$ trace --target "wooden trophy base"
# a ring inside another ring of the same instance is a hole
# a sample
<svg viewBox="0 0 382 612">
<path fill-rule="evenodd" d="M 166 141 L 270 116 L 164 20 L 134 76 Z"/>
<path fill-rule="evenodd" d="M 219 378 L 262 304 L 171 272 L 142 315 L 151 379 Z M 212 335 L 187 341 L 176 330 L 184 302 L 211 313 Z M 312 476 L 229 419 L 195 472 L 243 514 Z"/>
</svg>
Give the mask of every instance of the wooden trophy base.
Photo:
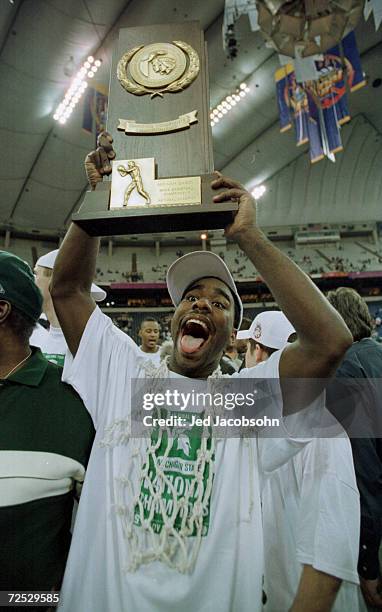
<svg viewBox="0 0 382 612">
<path fill-rule="evenodd" d="M 83 202 L 78 212 L 73 215 L 72 220 L 91 236 L 110 236 L 170 232 L 217 229 L 223 229 L 232 221 L 233 215 L 238 209 L 238 202 L 213 203 L 213 197 L 218 194 L 220 190 L 211 190 L 210 183 L 217 175 L 208 174 L 201 177 L 201 204 L 175 205 L 177 204 L 155 206 L 155 202 L 146 206 L 115 209 L 109 210 L 111 182 L 105 182 L 98 185 L 95 191 L 86 192 Z"/>
</svg>

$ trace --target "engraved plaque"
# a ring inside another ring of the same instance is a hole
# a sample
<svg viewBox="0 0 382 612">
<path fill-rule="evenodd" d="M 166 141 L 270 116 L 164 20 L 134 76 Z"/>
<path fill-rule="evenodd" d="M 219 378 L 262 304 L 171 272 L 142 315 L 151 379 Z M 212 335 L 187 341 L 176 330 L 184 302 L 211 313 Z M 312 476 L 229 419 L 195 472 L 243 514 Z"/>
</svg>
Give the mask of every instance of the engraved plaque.
<svg viewBox="0 0 382 612">
<path fill-rule="evenodd" d="M 119 119 L 118 130 L 122 130 L 127 134 L 164 134 L 162 133 L 181 130 L 189 128 L 191 124 L 197 122 L 197 111 L 195 110 L 180 116 L 176 119 L 170 121 L 155 123 L 138 123 L 133 120 L 129 120 Z"/>
<path fill-rule="evenodd" d="M 113 169 L 112 174 L 112 183 L 110 203 L 110 210 L 119 209 L 131 209 L 135 207 L 150 207 L 153 211 L 156 207 L 163 206 L 201 205 L 201 177 L 185 177 L 162 179 L 155 179 L 155 162 L 153 158 L 134 160 L 116 160 L 112 162 Z"/>
</svg>

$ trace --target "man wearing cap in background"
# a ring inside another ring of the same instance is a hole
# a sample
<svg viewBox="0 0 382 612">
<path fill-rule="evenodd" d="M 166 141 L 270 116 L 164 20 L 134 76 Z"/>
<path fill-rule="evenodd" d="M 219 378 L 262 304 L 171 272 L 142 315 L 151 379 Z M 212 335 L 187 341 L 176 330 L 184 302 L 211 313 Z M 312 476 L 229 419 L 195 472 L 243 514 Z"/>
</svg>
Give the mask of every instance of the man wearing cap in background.
<svg viewBox="0 0 382 612">
<path fill-rule="evenodd" d="M 190 436 L 185 432 L 170 438 L 135 439 L 131 437 L 130 420 L 132 408 L 131 379 L 145 377 L 148 385 L 165 390 L 170 382 L 196 385 L 203 381 L 213 385 L 218 375 L 218 365 L 233 329 L 239 329 L 242 316 L 242 304 L 229 270 L 217 255 L 206 251 L 190 253 L 174 262 L 168 271 L 167 286 L 176 309 L 171 324 L 174 347 L 169 359 L 157 369 L 150 367 L 131 338 L 119 331 L 94 303 L 89 294 L 100 241 L 72 224 L 62 244 L 55 265 L 51 287 L 54 306 L 70 350 L 65 361 L 64 379 L 77 389 L 93 417 L 97 433 L 87 480 L 83 492 L 62 591 L 62 609 L 68 612 L 143 610 L 147 612 L 212 611 L 259 612 L 262 607 L 262 585 L 263 563 L 261 514 L 259 490 L 259 469 L 273 469 L 299 450 L 300 443 L 285 438 L 267 439 L 265 452 L 260 455 L 255 437 L 249 439 Z M 272 356 L 268 361 L 245 372 L 244 376 L 282 379 L 289 376 L 325 377 L 331 375 L 352 340 L 343 322 L 304 273 L 270 243 L 256 226 L 253 199 L 239 184 L 219 175 L 211 187 L 223 190 L 214 201 L 239 200 L 239 211 L 226 231 L 227 238 L 235 239 L 251 260 L 298 331 L 299 341 Z M 106 149 L 100 147 L 85 160 L 92 187 L 111 171 Z M 320 390 L 315 388 L 316 395 L 305 399 L 320 405 Z M 319 332 L 325 326 L 328 340 L 323 348 Z M 275 400 L 275 408 L 281 415 L 282 405 Z M 238 374 L 223 380 L 241 380 Z"/>
<path fill-rule="evenodd" d="M 94 429 L 89 415 L 80 398 L 71 387 L 61 382 L 62 370 L 45 359 L 39 349 L 29 346 L 29 337 L 41 313 L 42 296 L 35 283 L 33 274 L 27 263 L 10 253 L 0 250 L 0 514 L 0 591 L 52 591 L 60 588 L 70 542 L 70 525 L 73 503 L 73 490 L 76 483 L 82 483 L 94 435 Z"/>
<path fill-rule="evenodd" d="M 30 341 L 31 346 L 38 346 L 44 355 L 48 360 L 63 367 L 67 348 L 65 338 L 56 315 L 49 291 L 49 287 L 58 250 L 54 250 L 40 257 L 37 261 L 34 270 L 36 283 L 42 293 L 43 299 L 43 312 L 46 316 L 50 324 L 49 330 L 44 333 L 38 328 L 33 331 Z M 106 292 L 92 282 L 91 291 L 91 295 L 96 302 L 102 302 L 106 296 Z"/>
<path fill-rule="evenodd" d="M 248 329 L 237 332 L 237 340 L 247 340 L 248 342 L 245 363 L 247 369 L 267 360 L 276 351 L 284 348 L 290 339 L 295 334 L 295 330 L 284 314 L 278 311 L 266 311 L 257 315 Z"/>
<path fill-rule="evenodd" d="M 358 590 L 357 557 L 359 526 L 359 501 L 349 439 L 344 435 L 336 438 L 314 438 L 299 453 L 277 469 L 264 477 L 262 499 L 264 533 L 265 571 L 264 590 L 268 599 L 263 612 L 273 612 L 302 610 L 318 612 L 358 612 L 363 609 Z M 249 330 L 238 333 L 238 337 L 249 340 L 246 358 L 246 368 L 263 363 L 276 351 L 284 348 L 296 331 L 283 313 L 278 311 L 265 311 L 256 316 Z"/>
</svg>

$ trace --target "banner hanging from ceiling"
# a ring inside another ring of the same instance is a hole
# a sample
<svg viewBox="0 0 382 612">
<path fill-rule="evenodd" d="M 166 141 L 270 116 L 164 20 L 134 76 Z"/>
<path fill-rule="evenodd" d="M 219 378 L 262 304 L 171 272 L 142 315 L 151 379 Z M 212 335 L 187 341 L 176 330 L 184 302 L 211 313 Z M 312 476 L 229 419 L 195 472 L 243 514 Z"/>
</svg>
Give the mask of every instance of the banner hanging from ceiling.
<svg viewBox="0 0 382 612">
<path fill-rule="evenodd" d="M 302 82 L 298 82 L 294 65 L 291 61 L 277 70 L 275 74 L 277 100 L 280 119 L 280 132 L 288 131 L 294 124 L 297 147 L 309 142 L 310 158 L 312 164 L 326 157 L 335 162 L 334 155 L 343 149 L 340 132 L 341 126 L 350 121 L 350 115 L 348 107 L 348 92 L 354 92 L 366 84 L 362 68 L 354 32 L 350 32 L 342 41 L 340 45 L 335 46 L 324 54 L 316 56 L 314 63 L 315 67 L 315 78 Z"/>
<path fill-rule="evenodd" d="M 84 102 L 82 127 L 85 131 L 91 134 L 95 134 L 95 141 L 97 141 L 97 137 L 101 132 L 106 130 L 108 98 L 106 91 L 98 87 L 88 87 L 86 91 Z"/>
</svg>

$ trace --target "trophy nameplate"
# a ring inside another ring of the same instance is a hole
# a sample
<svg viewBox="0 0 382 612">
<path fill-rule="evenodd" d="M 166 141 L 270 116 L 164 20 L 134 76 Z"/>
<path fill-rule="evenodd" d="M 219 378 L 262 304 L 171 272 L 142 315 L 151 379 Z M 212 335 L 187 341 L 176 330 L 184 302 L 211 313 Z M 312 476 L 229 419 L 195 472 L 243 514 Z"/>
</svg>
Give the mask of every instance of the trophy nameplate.
<svg viewBox="0 0 382 612">
<path fill-rule="evenodd" d="M 161 206 L 188 205 L 201 205 L 201 177 L 186 177 L 155 179 L 155 160 L 151 158 L 135 160 L 118 160 L 112 162 L 112 183 L 110 199 L 110 210 L 150 207 L 154 214 L 154 209 Z"/>
<path fill-rule="evenodd" d="M 213 203 L 213 197 L 217 193 L 209 187 L 213 177 L 212 137 L 210 123 L 207 59 L 203 33 L 197 22 L 121 29 L 113 58 L 110 86 L 107 129 L 113 137 L 117 157 L 112 164 L 112 177 L 99 184 L 94 192 L 87 192 L 79 211 L 72 219 L 91 235 L 113 235 L 213 229 L 222 229 L 232 220 L 232 212 L 238 209 L 237 202 Z"/>
<path fill-rule="evenodd" d="M 122 130 L 127 134 L 164 134 L 162 133 L 181 130 L 189 128 L 191 124 L 197 122 L 197 111 L 195 110 L 180 116 L 173 120 L 156 123 L 137 123 L 136 121 L 127 119 L 119 119 L 118 130 Z"/>
</svg>

